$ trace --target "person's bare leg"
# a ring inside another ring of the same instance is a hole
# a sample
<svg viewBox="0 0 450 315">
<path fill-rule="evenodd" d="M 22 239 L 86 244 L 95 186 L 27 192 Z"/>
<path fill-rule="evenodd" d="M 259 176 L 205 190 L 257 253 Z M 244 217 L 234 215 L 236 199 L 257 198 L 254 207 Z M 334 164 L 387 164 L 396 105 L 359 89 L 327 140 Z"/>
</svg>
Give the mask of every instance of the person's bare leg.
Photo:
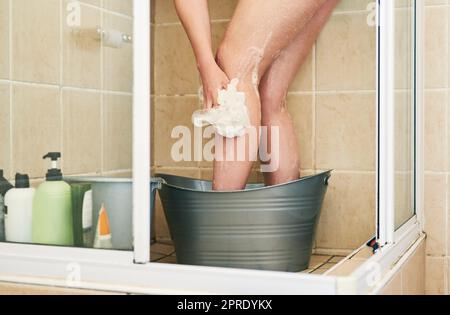
<svg viewBox="0 0 450 315">
<path fill-rule="evenodd" d="M 300 1 L 284 0 L 266 0 L 262 1 L 248 0 L 240 0 L 222 43 L 219 48 L 217 56 L 218 63 L 230 79 L 240 78 L 239 90 L 246 93 L 251 125 L 258 130 L 261 122 L 261 105 L 258 87 L 261 78 L 279 54 L 296 36 L 300 31 L 311 19 L 326 0 L 304 0 Z M 216 148 L 216 159 L 214 163 L 214 175 L 213 190 L 239 190 L 245 188 L 253 163 L 257 156 L 258 144 L 250 146 L 251 142 L 247 134 L 246 139 L 246 158 L 242 161 L 226 161 L 226 157 L 230 149 L 225 144 L 222 157 L 218 157 Z M 230 145 L 236 152 L 238 142 L 243 139 L 235 139 L 230 140 Z M 218 135 L 216 140 L 222 140 Z"/>
<path fill-rule="evenodd" d="M 259 87 L 262 105 L 262 126 L 267 127 L 269 136 L 269 149 L 272 140 L 271 133 L 272 127 L 279 127 L 279 155 L 272 155 L 272 160 L 278 157 L 278 161 L 271 160 L 272 163 L 279 166 L 274 172 L 264 172 L 266 186 L 275 185 L 285 183 L 300 178 L 300 161 L 299 156 L 298 141 L 292 120 L 286 106 L 286 98 L 289 88 L 296 76 L 297 72 L 308 56 L 320 32 L 328 20 L 334 9 L 341 0 L 327 0 L 301 32 L 297 35 L 295 39 L 280 55 L 273 63 L 262 79 Z"/>
</svg>

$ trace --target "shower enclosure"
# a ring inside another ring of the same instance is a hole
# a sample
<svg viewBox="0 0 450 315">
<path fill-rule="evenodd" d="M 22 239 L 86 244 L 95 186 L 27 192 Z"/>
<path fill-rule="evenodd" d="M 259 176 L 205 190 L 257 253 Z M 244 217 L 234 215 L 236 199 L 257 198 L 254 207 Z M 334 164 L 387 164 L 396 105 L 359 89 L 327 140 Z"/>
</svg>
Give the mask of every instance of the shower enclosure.
<svg viewBox="0 0 450 315">
<path fill-rule="evenodd" d="M 164 294 L 169 293 L 268 294 L 278 293 L 321 294 L 370 293 L 379 284 L 367 279 L 380 279 L 420 235 L 422 196 L 422 101 L 421 86 L 422 12 L 423 0 L 393 1 L 342 1 L 318 41 L 309 59 L 296 80 L 288 97 L 288 107 L 301 134 L 302 174 L 307 175 L 333 168 L 334 172 L 315 244 L 315 253 L 349 254 L 345 261 L 375 235 L 380 250 L 346 275 L 275 272 L 154 263 L 150 235 L 150 179 L 152 171 L 182 171 L 184 175 L 206 179 L 211 175 L 210 164 L 203 161 L 177 164 L 170 159 L 172 123 L 190 125 L 188 113 L 197 108 L 198 79 L 183 31 L 168 1 L 124 1 L 0 0 L 0 144 L 10 149 L 0 151 L 0 168 L 6 168 L 10 180 L 13 173 L 31 165 L 32 185 L 39 185 L 46 165 L 30 158 L 54 150 L 63 150 L 63 171 L 72 175 L 94 175 L 133 177 L 132 206 L 129 211 L 133 243 L 132 249 L 123 251 L 73 247 L 42 246 L 7 242 L 0 243 L 0 281 L 138 293 Z M 223 0 L 212 13 L 214 46 L 216 47 L 232 11 L 229 0 Z M 157 237 L 161 235 L 163 216 L 156 214 Z M 175 69 L 181 66 L 184 72 L 177 77 Z M 34 38 L 26 30 L 38 30 Z M 260 182 L 261 178 L 255 171 L 253 179 Z M 26 145 L 34 139 L 34 145 Z"/>
<path fill-rule="evenodd" d="M 421 115 L 417 103 L 420 98 L 419 79 L 417 75 L 420 60 L 417 58 L 419 34 L 417 30 L 417 21 L 419 13 L 417 9 L 419 1 L 393 1 L 393 7 L 380 6 L 379 49 L 379 69 L 378 78 L 379 84 L 378 95 L 379 127 L 378 192 L 380 196 L 378 203 L 378 237 L 382 244 L 395 242 L 395 232 L 415 222 L 415 216 L 418 205 L 416 193 L 418 186 L 417 176 L 421 173 L 419 142 L 419 131 Z"/>
</svg>

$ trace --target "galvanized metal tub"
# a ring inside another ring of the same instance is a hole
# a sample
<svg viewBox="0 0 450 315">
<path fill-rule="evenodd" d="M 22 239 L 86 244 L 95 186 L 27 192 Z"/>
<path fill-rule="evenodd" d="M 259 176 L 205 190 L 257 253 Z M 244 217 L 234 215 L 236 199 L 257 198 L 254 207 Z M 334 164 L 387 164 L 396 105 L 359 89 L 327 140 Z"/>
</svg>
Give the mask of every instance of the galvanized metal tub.
<svg viewBox="0 0 450 315">
<path fill-rule="evenodd" d="M 155 175 L 163 180 L 159 192 L 176 250 L 177 262 L 181 264 L 294 272 L 298 272 L 308 268 L 311 256 L 316 229 L 331 172 L 330 171 L 303 178 L 299 180 L 281 185 L 266 187 L 258 184 L 250 185 L 244 191 L 226 192 L 216 192 L 211 190 L 212 185 L 211 181 L 204 181 L 170 175 L 161 174 Z"/>
</svg>

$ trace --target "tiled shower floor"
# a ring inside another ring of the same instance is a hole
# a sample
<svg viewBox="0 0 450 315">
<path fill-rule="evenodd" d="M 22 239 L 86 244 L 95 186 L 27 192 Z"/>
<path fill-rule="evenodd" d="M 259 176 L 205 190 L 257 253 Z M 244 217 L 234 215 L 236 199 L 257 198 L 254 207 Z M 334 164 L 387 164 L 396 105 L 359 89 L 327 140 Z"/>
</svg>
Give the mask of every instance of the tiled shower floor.
<svg viewBox="0 0 450 315">
<path fill-rule="evenodd" d="M 323 274 L 333 267 L 345 258 L 344 256 L 312 255 L 311 261 L 309 269 L 302 272 L 304 273 L 319 274 Z M 151 258 L 152 262 L 175 264 L 176 262 L 176 253 L 172 243 L 158 242 L 151 246 Z"/>
</svg>

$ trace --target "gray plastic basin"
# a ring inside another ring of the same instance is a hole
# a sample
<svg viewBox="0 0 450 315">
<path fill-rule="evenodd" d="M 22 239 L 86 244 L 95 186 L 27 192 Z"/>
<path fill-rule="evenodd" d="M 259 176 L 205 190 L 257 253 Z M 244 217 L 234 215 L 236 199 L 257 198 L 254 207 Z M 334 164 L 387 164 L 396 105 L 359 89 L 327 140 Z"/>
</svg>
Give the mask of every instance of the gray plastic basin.
<svg viewBox="0 0 450 315">
<path fill-rule="evenodd" d="M 92 185 L 93 205 L 93 233 L 95 233 L 95 229 L 97 225 L 98 217 L 102 204 L 104 204 L 108 213 L 112 235 L 113 248 L 119 250 L 133 250 L 132 217 L 132 178 L 126 178 L 92 177 L 84 177 L 70 176 L 63 179 L 69 183 L 88 183 Z M 156 187 L 159 183 L 152 179 L 151 184 L 151 238 L 155 240 L 154 215 L 155 192 Z"/>
<path fill-rule="evenodd" d="M 330 171 L 281 185 L 266 187 L 262 185 L 248 185 L 245 191 L 217 192 L 211 190 L 212 185 L 210 181 L 204 181 L 164 174 L 155 175 L 164 181 L 159 192 L 175 246 L 177 261 L 180 264 L 295 272 L 299 272 L 308 268 L 312 252 L 316 229 L 331 172 Z"/>
</svg>

